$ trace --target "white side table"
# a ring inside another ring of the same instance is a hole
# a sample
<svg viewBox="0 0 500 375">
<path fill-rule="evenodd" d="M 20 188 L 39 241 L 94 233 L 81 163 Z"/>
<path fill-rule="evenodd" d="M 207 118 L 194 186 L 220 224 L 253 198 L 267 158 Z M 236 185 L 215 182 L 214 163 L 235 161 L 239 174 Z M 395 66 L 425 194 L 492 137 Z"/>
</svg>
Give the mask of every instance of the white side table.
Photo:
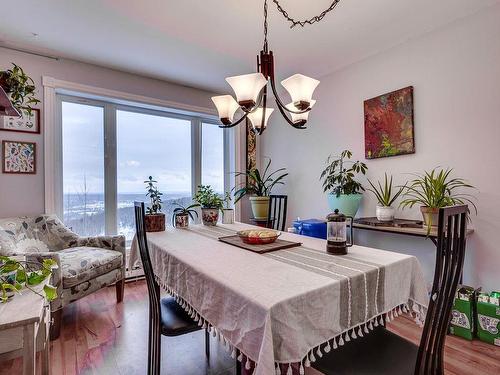
<svg viewBox="0 0 500 375">
<path fill-rule="evenodd" d="M 50 373 L 49 354 L 49 336 L 50 308 L 46 299 L 27 289 L 23 289 L 21 295 L 17 294 L 11 300 L 6 303 L 0 303 L 0 360 L 9 360 L 23 355 L 23 375 L 35 375 L 36 369 L 36 355 L 37 351 L 41 351 L 42 367 L 42 374 L 47 375 Z M 40 289 L 40 285 L 36 289 Z"/>
</svg>

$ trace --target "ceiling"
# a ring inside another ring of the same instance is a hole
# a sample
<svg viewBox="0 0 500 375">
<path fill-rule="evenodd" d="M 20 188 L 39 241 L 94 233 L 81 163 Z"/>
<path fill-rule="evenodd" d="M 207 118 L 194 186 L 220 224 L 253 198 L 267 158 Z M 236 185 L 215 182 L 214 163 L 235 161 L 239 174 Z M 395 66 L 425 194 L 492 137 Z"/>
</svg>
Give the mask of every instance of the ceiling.
<svg viewBox="0 0 500 375">
<path fill-rule="evenodd" d="M 225 91 L 229 88 L 224 81 L 224 77 L 255 71 L 256 56 L 262 46 L 263 1 L 213 0 L 139 0 L 22 0 L 16 2 L 14 16 L 9 12 L 0 13 L 0 43 L 100 65 L 214 91 Z M 297 71 L 317 78 L 360 60 L 499 2 L 499 0 L 342 0 L 334 11 L 326 16 L 320 24 L 291 29 L 273 3 L 269 0 L 269 44 L 275 55 L 278 79 L 283 79 Z M 332 0 L 279 0 L 283 7 L 295 18 L 308 18 L 319 13 L 330 4 Z"/>
</svg>

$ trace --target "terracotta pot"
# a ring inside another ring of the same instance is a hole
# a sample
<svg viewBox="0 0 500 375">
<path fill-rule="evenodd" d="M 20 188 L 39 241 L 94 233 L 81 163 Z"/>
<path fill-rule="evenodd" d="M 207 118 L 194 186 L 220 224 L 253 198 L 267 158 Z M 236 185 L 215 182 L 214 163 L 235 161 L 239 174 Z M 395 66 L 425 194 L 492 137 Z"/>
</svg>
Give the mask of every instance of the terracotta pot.
<svg viewBox="0 0 500 375">
<path fill-rule="evenodd" d="M 165 231 L 165 214 L 163 213 L 158 213 L 156 214 L 146 214 L 145 217 L 145 226 L 146 232 L 156 232 Z"/>
<path fill-rule="evenodd" d="M 202 222 L 204 225 L 211 226 L 215 226 L 217 223 L 219 215 L 219 209 L 215 208 L 203 208 L 201 209 L 202 213 Z"/>
<path fill-rule="evenodd" d="M 249 198 L 251 205 L 253 215 L 255 220 L 263 220 L 267 219 L 269 207 L 269 199 L 271 199 L 267 196 L 263 197 L 259 196 L 251 196 Z"/>
<path fill-rule="evenodd" d="M 176 214 L 175 217 L 175 227 L 178 228 L 187 228 L 189 225 L 189 215 L 186 213 L 182 213 L 184 214 Z"/>
<path fill-rule="evenodd" d="M 424 206 L 420 206 L 420 210 L 422 214 L 425 226 L 437 227 L 438 225 L 438 217 L 439 209 L 437 208 L 433 208 Z"/>
</svg>

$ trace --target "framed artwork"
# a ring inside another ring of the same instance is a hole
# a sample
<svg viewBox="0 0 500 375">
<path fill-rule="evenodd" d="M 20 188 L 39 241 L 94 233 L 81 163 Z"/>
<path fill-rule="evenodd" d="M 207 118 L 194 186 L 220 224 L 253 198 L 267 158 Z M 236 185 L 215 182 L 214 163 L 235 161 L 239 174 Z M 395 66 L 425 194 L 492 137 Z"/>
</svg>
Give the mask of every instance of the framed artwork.
<svg viewBox="0 0 500 375">
<path fill-rule="evenodd" d="M 256 168 L 256 134 L 253 130 L 253 128 L 249 120 L 246 118 L 246 170 L 251 170 Z"/>
<path fill-rule="evenodd" d="M 414 130 L 413 91 L 413 87 L 410 86 L 364 101 L 365 152 L 365 158 L 370 159 L 415 153 Z"/>
<path fill-rule="evenodd" d="M 22 117 L 14 117 L 8 116 L 0 117 L 0 130 L 7 131 L 11 131 L 29 133 L 40 134 L 41 129 L 40 122 L 40 109 L 33 109 L 31 116 L 25 113 L 24 112 Z"/>
<path fill-rule="evenodd" d="M 24 174 L 36 174 L 36 143 L 32 142 L 25 142 L 4 140 L 2 143 L 2 169 L 3 173 Z"/>
</svg>

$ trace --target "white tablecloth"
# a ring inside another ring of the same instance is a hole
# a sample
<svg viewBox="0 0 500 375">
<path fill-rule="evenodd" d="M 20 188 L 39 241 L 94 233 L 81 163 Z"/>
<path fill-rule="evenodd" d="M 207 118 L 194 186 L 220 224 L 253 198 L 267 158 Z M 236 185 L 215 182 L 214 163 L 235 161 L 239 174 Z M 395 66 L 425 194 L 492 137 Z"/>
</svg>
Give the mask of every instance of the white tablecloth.
<svg viewBox="0 0 500 375">
<path fill-rule="evenodd" d="M 213 226 L 192 226 L 188 229 L 168 228 L 165 232 L 147 233 L 149 249 L 155 275 L 160 285 L 177 298 L 180 304 L 203 326 L 216 335 L 234 356 L 237 348 L 257 364 L 255 374 L 274 375 L 276 363 L 301 363 L 300 371 L 318 356 L 360 336 L 367 334 L 382 322 L 382 316 L 390 319 L 404 311 L 412 311 L 418 324 L 424 320 L 428 297 L 422 272 L 418 260 L 411 256 L 359 246 L 350 247 L 347 256 L 333 256 L 325 253 L 326 241 L 287 233 L 282 234 L 281 239 L 302 242 L 302 246 L 263 254 L 258 254 L 220 242 L 217 238 L 251 226 L 243 224 Z M 130 258 L 133 265 L 138 258 L 138 251 L 133 244 Z"/>
</svg>

